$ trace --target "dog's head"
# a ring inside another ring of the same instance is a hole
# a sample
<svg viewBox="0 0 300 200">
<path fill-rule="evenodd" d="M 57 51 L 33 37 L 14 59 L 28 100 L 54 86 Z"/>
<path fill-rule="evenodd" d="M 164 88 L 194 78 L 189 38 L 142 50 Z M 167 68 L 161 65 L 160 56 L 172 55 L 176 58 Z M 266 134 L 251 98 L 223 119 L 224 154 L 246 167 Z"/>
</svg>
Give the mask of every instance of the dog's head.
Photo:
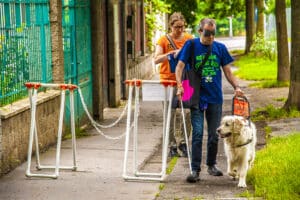
<svg viewBox="0 0 300 200">
<path fill-rule="evenodd" d="M 226 138 L 232 136 L 232 137 L 240 135 L 241 133 L 242 128 L 248 123 L 247 120 L 242 117 L 238 116 L 234 116 L 232 115 L 230 116 L 226 116 L 222 118 L 220 127 L 217 129 L 217 133 L 219 134 L 221 138 Z"/>
</svg>

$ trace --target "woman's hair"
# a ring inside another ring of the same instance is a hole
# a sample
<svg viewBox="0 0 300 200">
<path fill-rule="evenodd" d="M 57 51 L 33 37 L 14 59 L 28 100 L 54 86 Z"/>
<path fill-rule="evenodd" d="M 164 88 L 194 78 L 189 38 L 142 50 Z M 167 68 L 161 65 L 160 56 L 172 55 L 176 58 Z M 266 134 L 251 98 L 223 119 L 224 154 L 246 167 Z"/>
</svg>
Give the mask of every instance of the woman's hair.
<svg viewBox="0 0 300 200">
<path fill-rule="evenodd" d="M 185 24 L 185 19 L 183 15 L 182 16 L 181 12 L 174 12 L 169 18 L 169 25 L 170 27 L 174 25 L 173 24 L 177 21 L 183 21 Z"/>
</svg>

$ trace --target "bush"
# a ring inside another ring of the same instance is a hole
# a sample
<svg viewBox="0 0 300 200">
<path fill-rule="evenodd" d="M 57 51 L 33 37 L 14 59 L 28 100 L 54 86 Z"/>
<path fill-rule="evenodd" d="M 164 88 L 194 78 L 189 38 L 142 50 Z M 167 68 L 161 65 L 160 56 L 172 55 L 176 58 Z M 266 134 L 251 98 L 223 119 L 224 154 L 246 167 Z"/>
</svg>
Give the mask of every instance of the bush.
<svg viewBox="0 0 300 200">
<path fill-rule="evenodd" d="M 266 41 L 264 37 L 259 33 L 258 34 L 254 36 L 254 42 L 251 47 L 250 50 L 251 52 L 255 54 L 255 56 L 263 56 L 268 58 L 272 61 L 274 61 L 276 56 L 276 42 L 274 41 Z"/>
</svg>

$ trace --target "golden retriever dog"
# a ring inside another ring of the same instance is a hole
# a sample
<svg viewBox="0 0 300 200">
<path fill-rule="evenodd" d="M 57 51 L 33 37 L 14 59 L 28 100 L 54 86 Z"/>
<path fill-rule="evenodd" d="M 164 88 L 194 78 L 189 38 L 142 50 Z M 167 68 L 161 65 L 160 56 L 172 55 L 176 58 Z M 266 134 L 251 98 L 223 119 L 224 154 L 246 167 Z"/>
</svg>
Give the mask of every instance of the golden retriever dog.
<svg viewBox="0 0 300 200">
<path fill-rule="evenodd" d="M 246 182 L 246 178 L 247 172 L 252 166 L 254 162 L 255 156 L 255 147 L 257 138 L 256 137 L 256 128 L 254 124 L 243 117 L 231 115 L 232 116 L 226 116 L 222 118 L 221 124 L 217 131 L 220 137 L 224 139 L 224 148 L 227 159 L 227 173 L 234 178 L 239 178 L 238 187 L 247 187 Z"/>
</svg>

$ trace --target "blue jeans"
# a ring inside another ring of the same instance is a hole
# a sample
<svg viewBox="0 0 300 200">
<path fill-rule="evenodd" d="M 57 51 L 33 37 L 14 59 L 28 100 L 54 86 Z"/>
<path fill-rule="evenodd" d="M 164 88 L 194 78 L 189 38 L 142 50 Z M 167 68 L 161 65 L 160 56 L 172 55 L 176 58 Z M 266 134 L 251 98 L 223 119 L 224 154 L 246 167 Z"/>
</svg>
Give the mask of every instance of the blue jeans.
<svg viewBox="0 0 300 200">
<path fill-rule="evenodd" d="M 216 158 L 218 150 L 218 135 L 216 129 L 219 127 L 222 115 L 222 104 L 208 104 L 207 108 L 205 111 L 205 116 L 207 124 L 208 133 L 207 150 L 207 158 L 206 163 L 209 167 L 216 164 Z M 204 111 L 197 109 L 191 109 L 191 121 L 193 129 L 192 134 L 192 163 L 191 161 L 192 170 L 197 172 L 202 171 L 200 167 L 202 158 L 202 142 L 203 138 L 204 120 Z"/>
</svg>

